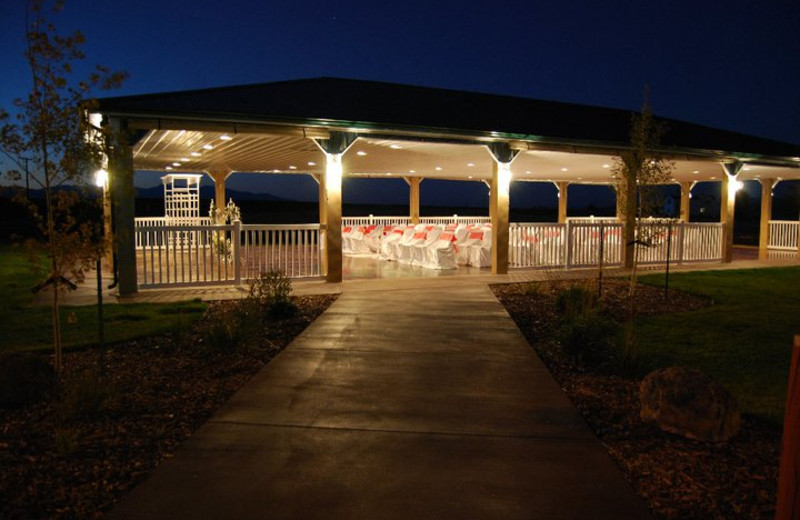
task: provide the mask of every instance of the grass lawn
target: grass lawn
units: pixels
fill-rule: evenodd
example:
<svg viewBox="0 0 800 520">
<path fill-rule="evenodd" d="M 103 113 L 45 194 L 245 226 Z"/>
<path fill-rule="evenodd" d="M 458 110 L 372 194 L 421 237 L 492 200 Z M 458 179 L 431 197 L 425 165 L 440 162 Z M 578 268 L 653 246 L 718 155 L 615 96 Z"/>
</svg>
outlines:
<svg viewBox="0 0 800 520">
<path fill-rule="evenodd" d="M 33 295 L 30 289 L 42 280 L 32 272 L 28 255 L 15 246 L 0 245 L 0 339 L 0 353 L 21 350 L 43 350 L 52 349 L 52 315 L 50 307 L 31 306 Z M 104 305 L 105 339 L 107 344 L 185 328 L 200 317 L 207 307 L 199 300 L 166 304 L 146 304 Z M 97 343 L 97 306 L 61 307 L 62 339 L 65 348 L 92 346 Z"/>
<path fill-rule="evenodd" d="M 711 271 L 671 274 L 669 287 L 710 298 L 716 303 L 712 306 L 689 312 L 638 319 L 636 323 L 640 350 L 646 365 L 653 368 L 680 365 L 701 369 L 726 386 L 739 400 L 743 411 L 776 422 L 782 422 L 793 339 L 793 335 L 800 334 L 800 267 L 763 269 Z M 640 276 L 640 282 L 663 286 L 664 274 Z"/>
</svg>

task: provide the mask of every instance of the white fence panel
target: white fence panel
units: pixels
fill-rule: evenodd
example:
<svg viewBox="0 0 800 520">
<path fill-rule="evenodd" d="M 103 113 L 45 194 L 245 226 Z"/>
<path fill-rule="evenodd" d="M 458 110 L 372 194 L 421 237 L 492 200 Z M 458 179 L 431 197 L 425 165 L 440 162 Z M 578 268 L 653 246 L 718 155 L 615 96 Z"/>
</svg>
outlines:
<svg viewBox="0 0 800 520">
<path fill-rule="evenodd" d="M 511 268 L 538 267 L 560 267 L 565 265 L 565 245 L 566 225 L 555 223 L 511 223 L 509 230 L 509 262 Z"/>
<path fill-rule="evenodd" d="M 231 283 L 238 283 L 239 273 L 234 261 L 237 245 L 229 238 L 235 235 L 237 224 L 226 226 L 140 226 L 135 229 L 136 242 L 143 245 L 137 251 L 137 276 L 139 285 L 144 288 L 180 285 L 193 285 Z"/>
<path fill-rule="evenodd" d="M 567 242 L 566 267 L 590 267 L 599 265 L 601 250 L 604 265 L 611 266 L 622 264 L 623 249 L 622 242 L 622 224 L 614 223 L 607 223 L 602 221 L 598 223 L 568 223 L 567 228 L 568 238 Z"/>
<path fill-rule="evenodd" d="M 800 222 L 796 221 L 787 221 L 769 220 L 769 240 L 768 247 L 772 249 L 785 250 L 798 250 L 798 226 L 800 226 Z"/>
<path fill-rule="evenodd" d="M 277 270 L 292 278 L 320 277 L 320 224 L 309 224 L 307 225 L 241 225 L 243 278 L 248 279 L 257 278 L 261 272 Z"/>
<path fill-rule="evenodd" d="M 722 223 L 685 223 L 680 224 L 682 231 L 679 251 L 676 255 L 676 259 L 681 262 L 692 262 L 721 261 L 723 257 L 724 228 Z"/>
</svg>

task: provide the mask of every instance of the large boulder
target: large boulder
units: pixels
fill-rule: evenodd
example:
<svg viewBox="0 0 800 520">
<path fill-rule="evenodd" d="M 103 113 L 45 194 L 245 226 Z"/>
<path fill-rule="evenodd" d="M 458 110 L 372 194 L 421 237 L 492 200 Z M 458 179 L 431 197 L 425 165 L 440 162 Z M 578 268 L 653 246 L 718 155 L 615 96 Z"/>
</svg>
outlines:
<svg viewBox="0 0 800 520">
<path fill-rule="evenodd" d="M 737 433 L 741 425 L 741 418 L 736 399 L 724 388 L 701 371 L 676 366 L 657 370 L 647 375 L 640 385 L 640 393 L 641 417 L 643 421 L 657 424 L 662 430 L 702 441 L 719 442 L 726 441 Z"/>
</svg>

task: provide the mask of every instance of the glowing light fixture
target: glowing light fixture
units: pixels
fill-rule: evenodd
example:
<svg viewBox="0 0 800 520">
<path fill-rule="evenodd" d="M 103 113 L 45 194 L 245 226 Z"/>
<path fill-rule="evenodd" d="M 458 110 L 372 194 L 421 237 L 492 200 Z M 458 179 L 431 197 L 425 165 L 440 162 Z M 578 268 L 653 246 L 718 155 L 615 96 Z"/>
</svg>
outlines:
<svg viewBox="0 0 800 520">
<path fill-rule="evenodd" d="M 473 179 L 473 176 L 469 175 L 471 176 L 468 176 L 468 179 Z"/>
<path fill-rule="evenodd" d="M 176 167 L 180 167 L 181 165 L 181 163 L 179 162 L 174 162 L 173 161 L 172 166 Z"/>
<path fill-rule="evenodd" d="M 438 166 L 436 166 L 435 169 L 437 171 L 442 171 L 442 167 Z"/>
<path fill-rule="evenodd" d="M 204 146 L 203 144 L 203 149 L 208 150 L 209 150 L 213 149 L 213 145 L 209 144 L 205 144 Z"/>
<path fill-rule="evenodd" d="M 743 182 L 738 180 L 739 179 L 733 179 L 735 180 L 731 180 L 730 184 L 731 188 L 734 192 L 737 192 L 741 190 L 744 186 Z"/>
<path fill-rule="evenodd" d="M 697 174 L 700 172 L 697 170 L 692 171 L 693 174 Z"/>
<path fill-rule="evenodd" d="M 401 146 L 396 144 L 392 144 L 391 143 L 390 148 L 395 149 L 400 149 L 403 147 Z"/>
<path fill-rule="evenodd" d="M 108 171 L 100 167 L 95 173 L 94 178 L 96 186 L 102 188 L 106 186 L 108 181 Z"/>
<path fill-rule="evenodd" d="M 409 169 L 409 173 L 416 173 L 416 170 L 411 169 L 410 171 Z"/>
<path fill-rule="evenodd" d="M 610 166 L 609 164 L 603 164 L 602 167 L 603 168 L 607 169 L 611 167 Z"/>
<path fill-rule="evenodd" d="M 290 165 L 289 168 L 291 170 L 296 170 L 297 168 L 296 166 L 292 165 Z"/>
<path fill-rule="evenodd" d="M 316 166 L 316 163 L 312 161 L 307 162 L 308 166 Z"/>
<path fill-rule="evenodd" d="M 183 157 L 180 160 L 183 162 L 188 162 L 190 159 Z"/>
<path fill-rule="evenodd" d="M 201 155 L 201 153 L 197 152 L 191 152 L 190 155 L 194 157 L 200 157 Z"/>
<path fill-rule="evenodd" d="M 473 167 L 475 166 L 474 163 L 467 163 L 467 167 Z"/>
<path fill-rule="evenodd" d="M 531 174 L 531 171 L 525 171 L 526 174 Z"/>
<path fill-rule="evenodd" d="M 169 171 L 173 170 L 173 167 L 171 166 L 167 166 L 166 165 L 165 170 Z"/>
<path fill-rule="evenodd" d="M 567 169 L 569 168 L 563 167 L 562 166 L 561 171 L 565 172 L 569 170 Z"/>
<path fill-rule="evenodd" d="M 366 152 L 362 151 L 358 151 L 355 153 L 359 156 L 366 156 L 367 154 Z"/>
<path fill-rule="evenodd" d="M 501 163 L 497 163 L 497 183 L 498 195 L 507 199 L 509 191 L 512 175 L 510 167 L 510 163 Z"/>
<path fill-rule="evenodd" d="M 224 141 L 228 141 L 232 139 L 232 137 L 226 134 L 224 134 L 220 136 L 220 139 Z"/>
</svg>

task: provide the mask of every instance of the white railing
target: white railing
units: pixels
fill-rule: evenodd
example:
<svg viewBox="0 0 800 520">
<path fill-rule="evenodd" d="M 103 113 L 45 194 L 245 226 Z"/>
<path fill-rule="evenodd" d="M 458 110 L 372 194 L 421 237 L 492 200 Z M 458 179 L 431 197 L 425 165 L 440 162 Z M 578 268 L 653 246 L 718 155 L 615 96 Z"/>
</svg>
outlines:
<svg viewBox="0 0 800 520">
<path fill-rule="evenodd" d="M 256 277 L 263 271 L 278 270 L 292 278 L 320 277 L 320 224 L 298 225 L 243 225 L 237 221 L 230 225 L 222 226 L 139 226 L 135 227 L 136 243 L 143 245 L 137 248 L 137 277 L 140 288 L 148 288 L 187 285 L 222 284 L 237 284 Z"/>
<path fill-rule="evenodd" d="M 137 250 L 137 277 L 140 287 L 154 287 L 232 283 L 239 283 L 241 279 L 240 265 L 234 260 L 240 257 L 239 241 L 230 239 L 239 235 L 239 222 L 232 225 L 224 226 L 139 226 L 135 228 L 136 243 L 145 244 Z"/>
<path fill-rule="evenodd" d="M 622 224 L 601 221 L 597 223 L 567 223 L 567 239 L 566 267 L 587 267 L 599 265 L 601 257 L 604 265 L 612 266 L 621 264 L 623 255 L 622 236 Z"/>
<path fill-rule="evenodd" d="M 170 226 L 180 227 L 191 226 L 210 226 L 213 224 L 210 217 L 182 218 L 178 219 L 161 216 L 163 217 L 138 217 L 134 219 L 134 223 L 135 229 Z M 136 248 L 141 249 L 146 247 L 157 246 L 162 244 L 146 242 L 148 240 L 154 240 L 164 236 L 155 234 L 142 234 L 136 233 Z M 189 237 L 188 234 L 183 236 Z"/>
<path fill-rule="evenodd" d="M 720 223 L 678 223 L 681 239 L 678 250 L 675 256 L 678 262 L 692 262 L 721 261 L 723 257 L 724 225 Z"/>
<path fill-rule="evenodd" d="M 796 251 L 798 248 L 798 226 L 800 226 L 800 222 L 796 221 L 787 221 L 769 220 L 769 240 L 768 247 L 772 249 L 785 250 L 791 250 Z"/>
<path fill-rule="evenodd" d="M 420 223 L 437 225 L 458 224 L 463 224 L 467 225 L 472 224 L 486 224 L 490 223 L 490 217 L 486 216 L 465 216 L 454 215 L 450 216 L 428 217 L 420 217 Z"/>
<path fill-rule="evenodd" d="M 574 223 L 598 223 L 602 222 L 607 223 L 613 223 L 617 222 L 617 217 L 598 217 L 590 216 L 588 217 L 567 217 L 566 221 L 571 224 Z"/>
<path fill-rule="evenodd" d="M 410 218 L 402 216 L 381 216 L 367 215 L 369 216 L 351 217 L 342 217 L 342 227 L 352 226 L 353 227 L 373 225 L 406 225 L 410 223 Z M 459 224 L 488 224 L 490 221 L 490 217 L 484 216 L 465 216 L 453 215 L 451 216 L 424 216 L 419 218 L 419 222 L 424 224 L 445 225 L 454 223 Z"/>
<path fill-rule="evenodd" d="M 599 223 L 571 222 L 567 224 L 543 223 L 511 223 L 509 231 L 509 266 L 513 268 L 540 267 L 593 267 L 599 265 L 602 250 L 603 265 L 618 266 L 622 264 L 624 249 L 623 223 L 600 221 Z M 723 225 L 718 223 L 670 223 L 652 221 L 641 224 L 639 242 L 636 247 L 637 260 L 640 265 L 650 265 L 666 263 L 668 253 L 669 259 L 673 263 L 722 261 Z"/>
<path fill-rule="evenodd" d="M 509 229 L 509 261 L 511 267 L 557 267 L 565 265 L 565 257 L 564 238 L 566 234 L 566 225 L 550 223 L 511 223 Z"/>
<path fill-rule="evenodd" d="M 292 278 L 320 277 L 320 224 L 308 224 L 306 225 L 241 225 L 243 278 L 248 279 L 256 278 L 261 272 L 272 271 L 280 271 Z"/>
</svg>

